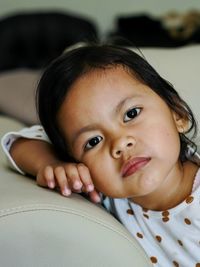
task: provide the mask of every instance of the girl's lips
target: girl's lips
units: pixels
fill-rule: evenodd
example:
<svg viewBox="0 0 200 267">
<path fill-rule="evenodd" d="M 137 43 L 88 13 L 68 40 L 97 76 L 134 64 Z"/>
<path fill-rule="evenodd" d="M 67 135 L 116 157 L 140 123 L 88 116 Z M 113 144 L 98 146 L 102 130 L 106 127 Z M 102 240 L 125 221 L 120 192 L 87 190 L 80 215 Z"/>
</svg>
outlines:
<svg viewBox="0 0 200 267">
<path fill-rule="evenodd" d="M 129 176 L 133 174 L 137 171 L 139 170 L 147 164 L 151 159 L 152 158 L 146 157 L 137 157 L 135 158 L 134 158 L 125 163 L 123 167 L 122 168 L 122 176 L 125 177 Z"/>
</svg>

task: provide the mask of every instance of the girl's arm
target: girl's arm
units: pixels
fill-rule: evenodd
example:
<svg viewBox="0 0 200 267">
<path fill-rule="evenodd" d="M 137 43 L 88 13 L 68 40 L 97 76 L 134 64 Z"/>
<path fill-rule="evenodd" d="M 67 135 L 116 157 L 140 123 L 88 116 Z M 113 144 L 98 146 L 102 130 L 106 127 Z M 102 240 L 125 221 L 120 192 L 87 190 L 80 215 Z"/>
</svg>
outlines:
<svg viewBox="0 0 200 267">
<path fill-rule="evenodd" d="M 11 147 L 9 152 L 11 157 L 19 168 L 25 173 L 29 174 L 35 177 L 36 177 L 39 170 L 44 166 L 58 162 L 58 161 L 54 155 L 53 149 L 51 145 L 47 142 L 40 140 L 29 139 L 23 138 L 19 138 L 15 141 L 14 141 Z"/>
<path fill-rule="evenodd" d="M 63 162 L 58 159 L 55 154 L 53 148 L 48 139 L 45 135 L 41 133 L 41 126 L 39 135 L 37 130 L 33 127 L 18 132 L 7 134 L 3 137 L 2 142 L 3 148 L 7 155 L 13 163 L 12 165 L 17 164 L 13 167 L 22 173 L 26 173 L 36 177 L 37 184 L 41 186 L 48 187 L 52 189 L 58 187 L 64 196 L 69 196 L 71 193 L 71 191 L 76 192 L 85 192 L 89 193 L 91 200 L 95 202 L 99 202 L 99 195 L 95 189 L 88 169 L 85 165 L 81 164 Z M 12 142 L 11 138 L 14 133 L 14 142 Z M 36 140 L 35 138 L 40 139 Z"/>
</svg>

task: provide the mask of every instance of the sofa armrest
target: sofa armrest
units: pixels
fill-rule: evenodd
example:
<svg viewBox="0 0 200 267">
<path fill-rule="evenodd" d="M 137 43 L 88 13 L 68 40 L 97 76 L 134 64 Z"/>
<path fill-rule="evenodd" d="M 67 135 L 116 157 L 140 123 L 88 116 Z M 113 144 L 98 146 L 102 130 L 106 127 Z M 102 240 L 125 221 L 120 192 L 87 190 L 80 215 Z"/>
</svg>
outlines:
<svg viewBox="0 0 200 267">
<path fill-rule="evenodd" d="M 66 198 L 55 192 L 37 186 L 34 180 L 16 173 L 8 169 L 1 150 L 0 177 L 0 256 L 2 266 L 25 266 L 71 266 L 75 267 L 86 266 L 98 267 L 103 266 L 131 266 L 144 267 L 151 266 L 148 258 L 136 241 L 123 226 L 100 206 L 92 203 L 77 194 L 73 194 L 70 198 Z M 1 135 L 7 131 L 19 129 L 20 125 L 12 120 L 0 117 Z"/>
</svg>

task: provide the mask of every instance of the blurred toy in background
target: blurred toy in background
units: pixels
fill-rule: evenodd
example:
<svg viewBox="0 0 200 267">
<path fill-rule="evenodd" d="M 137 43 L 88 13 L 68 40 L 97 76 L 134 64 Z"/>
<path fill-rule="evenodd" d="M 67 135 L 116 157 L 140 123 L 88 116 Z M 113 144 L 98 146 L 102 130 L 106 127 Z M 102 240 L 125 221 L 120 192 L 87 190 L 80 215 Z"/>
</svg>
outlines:
<svg viewBox="0 0 200 267">
<path fill-rule="evenodd" d="M 169 33 L 171 37 L 175 39 L 184 40 L 192 38 L 197 32 L 200 34 L 200 11 L 192 10 L 191 11 L 184 13 L 184 14 L 173 11 L 168 13 L 161 18 L 162 24 L 164 27 Z"/>
<path fill-rule="evenodd" d="M 172 11 L 161 16 L 157 17 L 147 14 L 140 14 L 125 16 L 120 16 L 116 18 L 116 27 L 113 32 L 112 31 L 108 36 L 117 40 L 114 42 L 122 45 L 134 45 L 140 47 L 177 47 L 186 45 L 192 43 L 200 43 L 200 11 L 193 10 L 183 14 Z M 127 40 L 130 42 L 128 44 Z"/>
</svg>

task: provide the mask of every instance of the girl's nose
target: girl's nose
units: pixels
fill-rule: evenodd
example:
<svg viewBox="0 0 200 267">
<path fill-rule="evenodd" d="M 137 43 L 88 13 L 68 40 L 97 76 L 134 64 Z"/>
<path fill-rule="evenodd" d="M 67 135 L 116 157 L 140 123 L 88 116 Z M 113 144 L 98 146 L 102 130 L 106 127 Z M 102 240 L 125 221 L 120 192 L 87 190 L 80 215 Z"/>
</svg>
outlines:
<svg viewBox="0 0 200 267">
<path fill-rule="evenodd" d="M 113 157 L 117 159 L 118 158 L 122 157 L 123 155 L 127 153 L 128 154 L 133 148 L 135 144 L 135 139 L 132 137 L 122 137 L 118 138 L 118 139 L 114 141 L 112 149 L 112 153 L 111 151 Z"/>
</svg>

